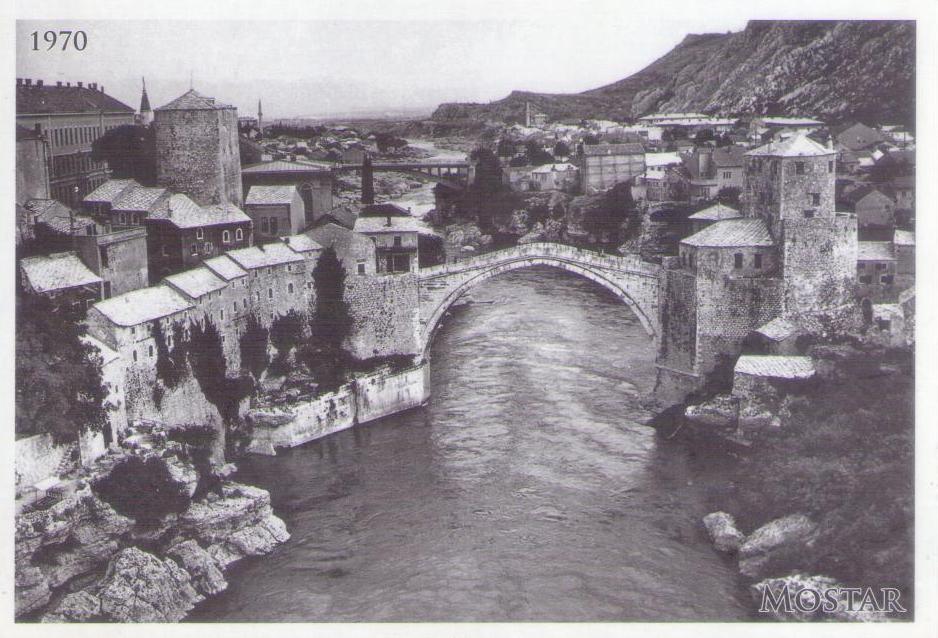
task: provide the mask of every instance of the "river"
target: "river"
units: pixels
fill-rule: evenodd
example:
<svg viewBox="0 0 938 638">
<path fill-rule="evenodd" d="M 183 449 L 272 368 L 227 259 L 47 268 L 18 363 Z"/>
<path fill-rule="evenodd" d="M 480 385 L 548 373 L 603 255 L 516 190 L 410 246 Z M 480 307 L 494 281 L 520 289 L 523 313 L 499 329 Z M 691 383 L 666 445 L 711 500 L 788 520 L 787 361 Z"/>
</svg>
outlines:
<svg viewBox="0 0 938 638">
<path fill-rule="evenodd" d="M 726 479 L 722 463 L 661 438 L 643 423 L 650 415 L 640 406 L 654 379 L 653 344 L 627 307 L 592 282 L 550 268 L 532 268 L 495 277 L 472 291 L 472 303 L 456 308 L 436 336 L 431 353 L 432 399 L 426 407 L 360 426 L 274 456 L 242 459 L 236 479 L 268 489 L 293 538 L 270 555 L 244 560 L 229 572 L 230 589 L 196 608 L 191 620 L 241 621 L 479 621 L 746 620 L 749 606 L 732 562 L 715 553 L 700 526 L 706 485 Z"/>
</svg>

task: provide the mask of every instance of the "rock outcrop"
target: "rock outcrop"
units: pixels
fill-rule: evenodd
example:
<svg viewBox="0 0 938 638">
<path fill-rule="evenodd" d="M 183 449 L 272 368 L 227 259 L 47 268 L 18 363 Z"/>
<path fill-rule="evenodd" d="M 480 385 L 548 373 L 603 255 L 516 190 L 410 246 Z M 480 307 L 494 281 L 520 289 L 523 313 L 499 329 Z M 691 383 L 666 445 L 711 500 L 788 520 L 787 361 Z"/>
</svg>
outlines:
<svg viewBox="0 0 938 638">
<path fill-rule="evenodd" d="M 745 536 L 736 526 L 735 518 L 732 515 L 725 512 L 714 512 L 707 515 L 703 518 L 703 522 L 711 539 L 716 549 L 722 552 L 731 553 L 738 551 L 741 546 L 745 541 Z"/>
<path fill-rule="evenodd" d="M 767 570 L 771 567 L 772 559 L 783 550 L 795 547 L 800 543 L 808 542 L 818 527 L 811 519 L 802 514 L 792 514 L 772 521 L 756 529 L 739 548 L 739 569 L 742 574 L 751 578 L 761 578 L 768 575 Z"/>
<path fill-rule="evenodd" d="M 91 490 L 92 478 L 75 480 L 74 489 L 59 496 L 59 500 L 44 508 L 28 510 L 16 517 L 15 548 L 15 606 L 17 618 L 39 618 L 48 622 L 77 621 L 163 622 L 180 620 L 198 602 L 227 588 L 224 568 L 243 557 L 266 554 L 290 537 L 283 523 L 272 511 L 269 494 L 264 490 L 227 481 L 233 466 L 215 474 L 222 481 L 218 490 L 191 504 L 183 513 L 166 515 L 158 524 L 140 524 L 116 511 Z M 191 495 L 199 476 L 185 457 L 154 450 L 145 453 L 167 459 L 171 478 Z M 92 470 L 100 477 L 107 473 L 126 455 L 109 455 Z"/>
</svg>

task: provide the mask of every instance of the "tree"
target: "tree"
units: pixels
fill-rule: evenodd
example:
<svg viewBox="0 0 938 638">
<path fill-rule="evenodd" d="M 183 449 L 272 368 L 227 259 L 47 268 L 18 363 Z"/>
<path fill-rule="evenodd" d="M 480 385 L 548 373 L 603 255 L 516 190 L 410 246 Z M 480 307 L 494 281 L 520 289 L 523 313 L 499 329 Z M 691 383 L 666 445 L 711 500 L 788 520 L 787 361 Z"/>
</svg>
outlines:
<svg viewBox="0 0 938 638">
<path fill-rule="evenodd" d="M 174 480 L 164 459 L 156 457 L 144 459 L 138 456 L 130 456 L 113 467 L 108 474 L 92 483 L 92 489 L 101 499 L 113 507 L 117 513 L 127 516 L 144 525 L 155 525 L 164 517 L 169 514 L 184 512 L 189 506 L 191 501 L 183 485 Z"/>
<path fill-rule="evenodd" d="M 535 140 L 528 140 L 525 144 L 525 153 L 529 163 L 536 166 L 553 163 L 554 162 L 554 158 L 551 154 L 544 150 L 540 143 Z"/>
<path fill-rule="evenodd" d="M 85 333 L 84 327 L 72 312 L 58 308 L 46 297 L 19 293 L 16 302 L 16 355 L 15 432 L 18 437 L 50 432 L 58 442 L 75 441 L 80 430 L 107 431 L 107 392 L 102 379 L 101 358 L 93 346 L 81 340 Z"/>
<path fill-rule="evenodd" d="M 132 178 L 144 185 L 155 186 L 157 178 L 155 128 L 136 125 L 122 125 L 108 131 L 92 143 L 91 159 L 95 161 L 106 161 L 112 172 L 112 178 Z"/>
<path fill-rule="evenodd" d="M 496 148 L 496 154 L 500 157 L 513 157 L 517 151 L 515 142 L 510 139 L 504 137 L 499 139 Z"/>
<path fill-rule="evenodd" d="M 617 184 L 588 205 L 583 215 L 583 226 L 590 233 L 596 235 L 601 239 L 611 234 L 615 236 L 611 239 L 616 242 L 618 233 L 623 222 L 627 220 L 630 212 L 634 210 L 634 204 L 631 194 L 631 183 L 625 182 Z"/>
<path fill-rule="evenodd" d="M 703 129 L 698 131 L 694 137 L 695 144 L 700 145 L 705 144 L 703 143 L 714 141 L 715 137 L 713 131 L 710 129 Z"/>
<path fill-rule="evenodd" d="M 554 156 L 558 158 L 565 158 L 569 157 L 572 153 L 569 147 L 563 140 L 559 140 L 555 145 L 553 151 Z"/>
<path fill-rule="evenodd" d="M 268 346 L 269 330 L 263 326 L 255 315 L 251 314 L 247 319 L 245 331 L 239 339 L 239 346 L 242 366 L 251 372 L 255 378 L 259 378 L 267 367 L 269 363 Z"/>
<path fill-rule="evenodd" d="M 297 310 L 290 310 L 287 314 L 278 316 L 272 323 L 269 333 L 271 342 L 277 350 L 277 354 L 274 363 L 278 372 L 284 372 L 285 365 L 290 352 L 301 341 L 303 330 L 303 319 Z"/>
<path fill-rule="evenodd" d="M 207 400 L 217 408 L 225 424 L 231 424 L 237 416 L 237 411 L 240 400 L 249 394 L 250 388 L 237 379 L 228 379 L 227 374 L 227 363 L 225 358 L 220 334 L 212 321 L 206 318 L 204 324 L 195 323 L 190 330 L 191 335 L 188 347 L 188 358 L 193 374 Z"/>
<path fill-rule="evenodd" d="M 297 354 L 298 359 L 305 365 L 316 378 L 322 389 L 329 390 L 338 387 L 344 379 L 346 371 L 347 356 L 344 350 L 344 342 L 352 331 L 353 319 L 344 297 L 346 270 L 331 246 L 323 251 L 313 271 L 313 276 L 316 293 L 316 305 L 310 322 L 311 336 L 307 343 Z"/>
<path fill-rule="evenodd" d="M 472 189 L 485 193 L 495 193 L 503 190 L 502 176 L 497 157 L 490 149 L 483 147 L 477 147 L 471 154 L 470 158 L 476 162 L 476 169 L 475 180 L 472 185 Z"/>
<path fill-rule="evenodd" d="M 362 193 L 361 198 L 361 203 L 365 205 L 370 205 L 375 203 L 375 196 L 372 161 L 370 155 L 366 154 L 363 160 L 361 175 L 361 189 Z"/>
<path fill-rule="evenodd" d="M 717 194 L 717 198 L 719 202 L 731 207 L 738 208 L 740 203 L 740 195 L 741 193 L 739 187 L 724 187 L 719 190 Z"/>
</svg>

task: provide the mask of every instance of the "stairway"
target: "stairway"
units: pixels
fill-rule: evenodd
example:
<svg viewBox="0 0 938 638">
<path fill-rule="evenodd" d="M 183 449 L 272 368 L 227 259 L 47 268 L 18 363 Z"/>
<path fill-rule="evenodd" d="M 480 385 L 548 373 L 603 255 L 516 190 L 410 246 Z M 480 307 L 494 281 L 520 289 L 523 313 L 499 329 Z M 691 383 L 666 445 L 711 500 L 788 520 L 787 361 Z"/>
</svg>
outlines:
<svg viewBox="0 0 938 638">
<path fill-rule="evenodd" d="M 61 477 L 75 467 L 78 463 L 79 451 L 79 447 L 77 442 L 73 442 L 65 449 L 55 472 L 55 476 Z"/>
</svg>

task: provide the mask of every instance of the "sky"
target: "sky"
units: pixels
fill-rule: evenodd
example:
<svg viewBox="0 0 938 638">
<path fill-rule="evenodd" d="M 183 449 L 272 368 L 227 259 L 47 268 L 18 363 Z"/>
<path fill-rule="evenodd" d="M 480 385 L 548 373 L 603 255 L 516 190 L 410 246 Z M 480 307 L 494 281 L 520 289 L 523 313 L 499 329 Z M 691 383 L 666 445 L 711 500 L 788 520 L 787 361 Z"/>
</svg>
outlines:
<svg viewBox="0 0 938 638">
<path fill-rule="evenodd" d="M 257 100 L 262 98 L 265 118 L 339 115 L 359 111 L 418 109 L 428 113 L 442 101 L 496 101 L 515 89 L 543 92 L 577 92 L 614 82 L 636 72 L 674 47 L 689 33 L 738 31 L 747 23 L 737 14 L 694 15 L 683 18 L 661 12 L 637 13 L 620 4 L 596 4 L 591 12 L 538 12 L 530 18 L 517 15 L 476 20 L 471 18 L 379 19 L 307 20 L 283 21 L 250 19 L 233 21 L 121 20 L 18 21 L 15 76 L 54 81 L 97 82 L 111 95 L 138 108 L 142 76 L 154 108 L 173 99 L 192 86 L 200 92 L 237 106 L 241 115 L 256 113 Z M 86 31 L 88 44 L 83 52 L 32 50 L 31 32 L 65 28 Z"/>
</svg>

